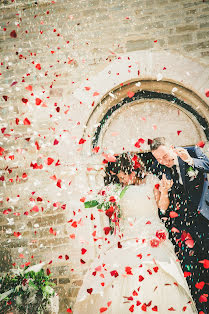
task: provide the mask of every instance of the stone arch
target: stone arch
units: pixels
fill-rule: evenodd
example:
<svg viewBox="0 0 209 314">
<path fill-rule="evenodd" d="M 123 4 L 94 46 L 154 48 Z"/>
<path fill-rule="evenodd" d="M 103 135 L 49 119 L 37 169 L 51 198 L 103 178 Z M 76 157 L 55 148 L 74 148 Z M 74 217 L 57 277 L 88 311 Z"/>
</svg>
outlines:
<svg viewBox="0 0 209 314">
<path fill-rule="evenodd" d="M 92 148 L 99 143 L 107 130 L 110 122 L 112 122 L 122 107 L 127 109 L 141 104 L 146 101 L 150 103 L 154 101 L 156 106 L 171 106 L 185 116 L 193 131 L 195 131 L 200 140 L 207 142 L 209 137 L 209 116 L 208 112 L 209 106 L 209 100 L 206 96 L 205 92 L 208 88 L 209 71 L 202 65 L 193 60 L 177 54 L 177 53 L 153 51 L 136 51 L 120 56 L 109 64 L 106 68 L 93 78 L 89 79 L 76 89 L 70 99 L 71 107 L 71 116 L 76 119 L 79 114 L 79 128 L 76 128 L 75 135 L 86 139 L 86 141 L 76 157 L 86 161 L 95 171 L 93 178 L 98 171 L 102 156 L 92 152 Z M 180 142 L 181 145 L 193 145 L 197 143 L 194 140 L 189 143 Z M 135 93 L 131 98 L 127 96 L 127 91 Z"/>
</svg>

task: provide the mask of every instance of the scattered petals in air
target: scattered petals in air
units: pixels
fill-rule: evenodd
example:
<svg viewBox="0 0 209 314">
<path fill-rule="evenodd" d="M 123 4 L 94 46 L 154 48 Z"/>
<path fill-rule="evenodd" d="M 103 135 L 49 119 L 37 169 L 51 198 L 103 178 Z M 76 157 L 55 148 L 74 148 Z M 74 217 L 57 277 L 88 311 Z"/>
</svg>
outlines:
<svg viewBox="0 0 209 314">
<path fill-rule="evenodd" d="M 82 138 L 79 140 L 79 144 L 84 144 L 86 140 Z"/>
<path fill-rule="evenodd" d="M 206 282 L 202 281 L 195 284 L 195 286 L 196 288 L 202 290 L 205 285 L 205 283 Z"/>
<path fill-rule="evenodd" d="M 36 104 L 37 106 L 41 104 L 42 100 L 40 98 L 36 98 Z"/>
<path fill-rule="evenodd" d="M 26 125 L 30 125 L 31 123 L 28 118 L 25 118 L 23 122 L 25 126 Z"/>
<path fill-rule="evenodd" d="M 172 211 L 171 211 L 169 215 L 171 218 L 175 218 L 179 216 L 178 215 L 176 212 Z"/>
<path fill-rule="evenodd" d="M 204 303 L 208 301 L 207 297 L 208 299 L 208 294 L 204 294 L 199 297 L 199 302 L 201 303 L 205 302 Z"/>
<path fill-rule="evenodd" d="M 15 30 L 14 30 L 10 33 L 10 37 L 15 38 L 17 37 L 17 34 Z"/>
<path fill-rule="evenodd" d="M 201 141 L 196 144 L 196 145 L 201 148 L 203 148 L 205 145 L 206 144 L 202 141 Z"/>
<path fill-rule="evenodd" d="M 135 93 L 131 91 L 128 91 L 127 94 L 129 98 L 132 98 L 133 97 Z"/>
<path fill-rule="evenodd" d="M 209 267 L 209 260 L 205 259 L 198 262 L 201 263 L 202 263 L 204 268 L 208 269 Z"/>
<path fill-rule="evenodd" d="M 36 69 L 41 70 L 41 65 L 40 64 L 36 64 L 35 68 L 36 66 Z"/>
<path fill-rule="evenodd" d="M 206 97 L 209 97 L 209 90 L 208 88 L 205 92 Z"/>
</svg>

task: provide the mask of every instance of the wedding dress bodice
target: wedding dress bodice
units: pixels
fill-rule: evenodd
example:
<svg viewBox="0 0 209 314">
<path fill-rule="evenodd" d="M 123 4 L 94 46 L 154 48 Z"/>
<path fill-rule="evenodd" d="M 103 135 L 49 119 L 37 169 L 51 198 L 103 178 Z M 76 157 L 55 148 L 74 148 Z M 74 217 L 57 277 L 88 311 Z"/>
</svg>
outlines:
<svg viewBox="0 0 209 314">
<path fill-rule="evenodd" d="M 125 236 L 134 236 L 151 235 L 156 232 L 156 229 L 165 229 L 164 225 L 161 222 L 158 215 L 158 208 L 155 200 L 154 193 L 154 186 L 159 180 L 152 175 L 148 175 L 146 182 L 140 185 L 130 185 L 127 189 L 124 195 L 120 201 L 120 206 L 122 215 L 121 222 L 121 229 Z"/>
<path fill-rule="evenodd" d="M 123 216 L 125 220 L 130 218 L 134 219 L 138 219 L 143 217 L 159 219 L 158 216 L 158 210 L 156 202 L 154 196 L 154 192 L 153 192 L 155 184 L 156 184 L 157 180 L 154 176 L 150 175 L 148 175 L 146 182 L 142 184 L 138 185 L 130 185 L 121 200 L 120 203 L 121 208 Z"/>
</svg>

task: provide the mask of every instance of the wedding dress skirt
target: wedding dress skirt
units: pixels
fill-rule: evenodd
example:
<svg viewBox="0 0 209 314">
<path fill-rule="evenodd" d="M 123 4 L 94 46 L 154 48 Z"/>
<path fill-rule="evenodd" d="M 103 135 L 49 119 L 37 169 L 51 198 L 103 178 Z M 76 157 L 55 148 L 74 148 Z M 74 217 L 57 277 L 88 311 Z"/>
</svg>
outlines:
<svg viewBox="0 0 209 314">
<path fill-rule="evenodd" d="M 104 248 L 99 256 L 91 265 L 84 277 L 83 283 L 79 291 L 73 310 L 73 314 L 95 314 L 104 312 L 109 314 L 144 313 L 158 313 L 162 314 L 174 312 L 177 313 L 197 313 L 196 307 L 192 298 L 187 284 L 171 243 L 168 237 L 166 229 L 159 219 L 157 206 L 154 197 L 153 190 L 155 182 L 152 176 L 148 176 L 146 184 L 136 186 L 130 185 L 120 202 L 123 219 L 121 221 L 121 233 L 114 236 L 108 247 Z"/>
</svg>

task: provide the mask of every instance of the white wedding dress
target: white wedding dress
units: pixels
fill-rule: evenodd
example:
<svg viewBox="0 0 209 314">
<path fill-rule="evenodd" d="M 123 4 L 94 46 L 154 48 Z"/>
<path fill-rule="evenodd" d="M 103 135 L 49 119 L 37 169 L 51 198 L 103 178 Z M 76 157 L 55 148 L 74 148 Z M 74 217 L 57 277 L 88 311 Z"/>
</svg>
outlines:
<svg viewBox="0 0 209 314">
<path fill-rule="evenodd" d="M 120 224 L 120 234 L 113 236 L 108 248 L 106 248 L 92 264 L 84 277 L 83 283 L 79 291 L 73 310 L 73 314 L 95 314 L 104 312 L 114 314 L 126 314 L 131 312 L 138 313 L 158 313 L 162 314 L 174 312 L 177 313 L 197 313 L 196 308 L 180 266 L 171 243 L 167 236 L 166 240 L 157 243 L 152 239 L 159 240 L 156 236 L 156 232 L 160 230 L 167 234 L 166 229 L 158 216 L 158 209 L 155 200 L 153 190 L 157 180 L 152 175 L 148 175 L 145 184 L 137 185 L 130 185 L 121 199 L 120 203 L 122 214 L 122 218 Z"/>
</svg>

